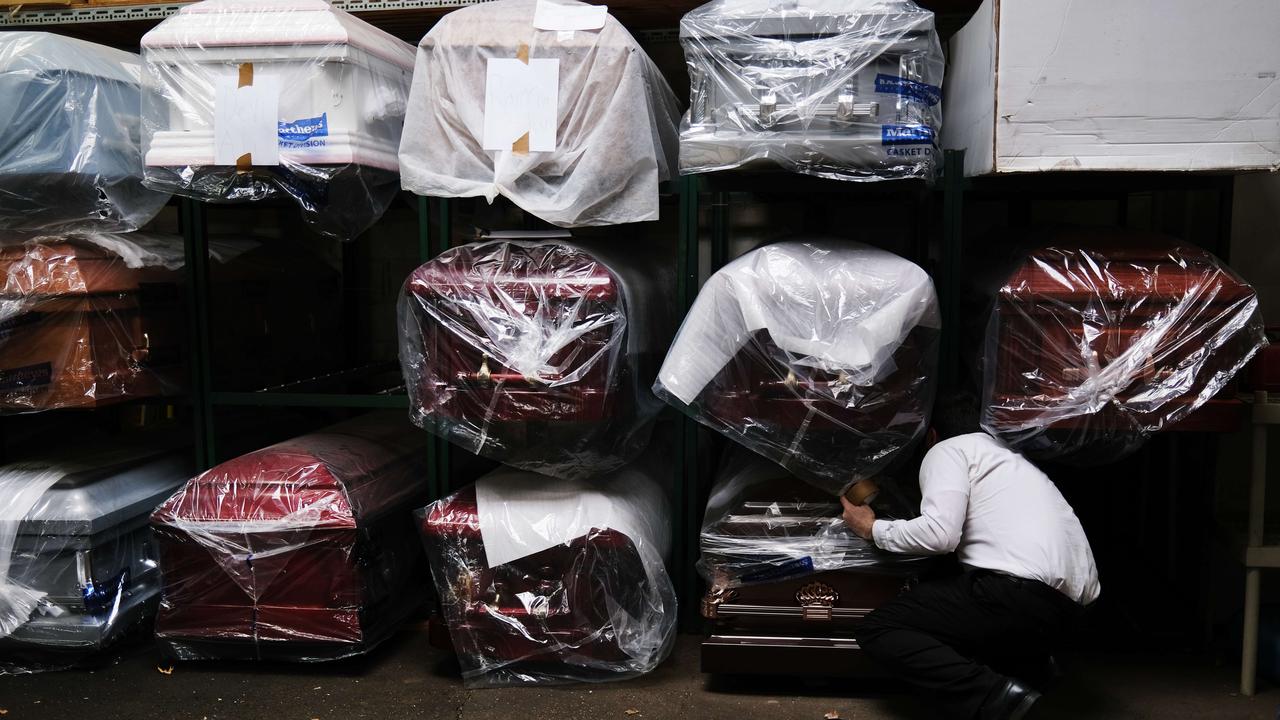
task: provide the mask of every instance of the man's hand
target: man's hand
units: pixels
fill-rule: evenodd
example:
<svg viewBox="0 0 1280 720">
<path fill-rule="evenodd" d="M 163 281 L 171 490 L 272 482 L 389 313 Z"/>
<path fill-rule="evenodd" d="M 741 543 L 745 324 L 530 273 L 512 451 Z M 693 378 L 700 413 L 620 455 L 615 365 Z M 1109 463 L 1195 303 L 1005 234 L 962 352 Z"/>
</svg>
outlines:
<svg viewBox="0 0 1280 720">
<path fill-rule="evenodd" d="M 842 519 L 853 533 L 864 539 L 871 540 L 873 525 L 876 519 L 875 512 L 867 505 L 855 505 L 842 495 L 840 499 L 844 509 Z"/>
</svg>

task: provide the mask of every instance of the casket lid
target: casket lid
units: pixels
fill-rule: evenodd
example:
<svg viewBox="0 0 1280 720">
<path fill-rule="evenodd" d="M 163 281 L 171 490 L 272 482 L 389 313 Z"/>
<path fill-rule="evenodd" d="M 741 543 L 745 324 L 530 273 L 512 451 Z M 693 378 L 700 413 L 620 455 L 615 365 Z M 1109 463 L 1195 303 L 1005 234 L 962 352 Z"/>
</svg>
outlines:
<svg viewBox="0 0 1280 720">
<path fill-rule="evenodd" d="M 376 413 L 258 450 L 220 464 L 193 479 L 153 513 L 153 522 L 174 526 L 215 524 L 249 531 L 330 528 L 354 528 L 386 512 L 418 502 L 425 489 L 421 464 L 425 449 L 425 438 L 398 413 Z"/>
<path fill-rule="evenodd" d="M 1255 294 L 1253 289 L 1212 254 L 1200 248 L 1153 235 L 1129 237 L 1127 241 L 1111 243 L 1104 237 L 1095 242 L 1082 241 L 1057 243 L 1031 251 L 999 290 L 1002 300 L 1017 303 L 1037 303 L 1049 298 L 1062 302 L 1116 302 L 1132 304 L 1137 311 L 1139 297 L 1148 303 L 1178 301 L 1196 294 L 1215 304 L 1234 304 Z"/>
<path fill-rule="evenodd" d="M 189 477 L 190 463 L 180 454 L 160 454 L 153 450 L 113 450 L 72 453 L 72 457 L 14 463 L 0 468 L 0 475 L 24 474 L 34 476 L 52 470 L 65 473 L 36 503 L 25 516 L 19 528 L 19 535 L 90 536 L 134 518 L 145 517 Z"/>
<path fill-rule="evenodd" d="M 354 46 L 410 72 L 413 68 L 415 55 L 413 46 L 343 11 L 333 8 L 324 0 L 205 0 L 183 8 L 142 37 L 141 46 L 148 50 L 166 48 L 191 48 L 193 63 L 200 59 L 194 54 L 205 47 L 278 47 L 301 46 L 313 48 L 317 59 L 322 59 L 315 46 Z"/>
<path fill-rule="evenodd" d="M 877 45 L 891 45 L 934 31 L 934 14 L 909 0 L 752 0 L 719 0 L 702 6 L 688 13 L 681 21 L 681 37 L 715 39 L 732 42 L 744 35 L 753 37 L 810 39 L 847 36 L 850 41 L 864 40 Z"/>
<path fill-rule="evenodd" d="M 122 258 L 102 247 L 78 240 L 69 241 L 55 240 L 10 245 L 5 237 L 0 237 L 0 299 L 33 299 L 59 296 L 135 292 L 145 283 L 176 283 L 180 274 L 163 267 L 130 268 Z"/>
<path fill-rule="evenodd" d="M 629 51 L 640 48 L 638 44 L 625 28 L 611 15 L 606 16 L 604 27 L 599 30 L 574 32 L 571 36 L 560 37 L 555 31 L 538 30 L 533 25 L 536 8 L 536 0 L 496 0 L 458 9 L 446 15 L 424 37 L 420 43 L 421 48 L 483 48 L 501 55 L 503 50 L 509 50 L 509 57 L 514 58 L 520 45 L 529 45 L 531 57 L 556 57 L 557 51 L 573 48 L 590 48 L 596 50 L 620 50 Z M 568 5 L 582 4 L 560 0 L 555 4 Z M 540 42 L 539 38 L 555 38 L 550 42 Z"/>
<path fill-rule="evenodd" d="M 141 60 L 138 55 L 85 41 L 45 32 L 12 31 L 0 33 L 0 74 L 27 72 L 37 76 L 60 72 L 68 72 L 126 83 L 135 86 L 140 84 Z"/>
<path fill-rule="evenodd" d="M 499 241 L 460 248 L 443 254 L 416 269 L 408 281 L 408 290 L 419 296 L 433 296 L 457 300 L 472 297 L 487 297 L 495 290 L 519 302 L 539 298 L 568 299 L 616 300 L 618 290 L 616 280 L 605 264 L 578 248 L 554 242 L 531 244 Z"/>
</svg>

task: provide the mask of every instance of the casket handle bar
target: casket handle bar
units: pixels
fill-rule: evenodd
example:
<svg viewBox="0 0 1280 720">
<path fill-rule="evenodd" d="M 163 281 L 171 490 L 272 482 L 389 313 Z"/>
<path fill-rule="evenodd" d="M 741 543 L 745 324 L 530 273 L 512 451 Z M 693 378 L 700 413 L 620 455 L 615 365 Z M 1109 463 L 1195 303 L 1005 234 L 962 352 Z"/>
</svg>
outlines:
<svg viewBox="0 0 1280 720">
<path fill-rule="evenodd" d="M 846 608 L 836 607 L 824 608 L 816 607 L 810 608 L 804 607 L 770 606 L 725 603 L 714 607 L 717 614 L 709 615 L 704 611 L 703 616 L 711 619 L 741 617 L 739 618 L 800 618 L 804 620 L 821 621 L 839 620 L 844 621 L 860 620 L 872 612 L 872 608 Z"/>
<path fill-rule="evenodd" d="M 824 103 L 813 107 L 809 116 L 846 122 L 876 118 L 879 114 L 879 102 L 855 102 L 853 96 L 841 93 L 836 103 Z M 776 93 L 767 93 L 761 97 L 757 107 L 757 119 L 762 127 L 773 127 L 783 116 L 799 114 L 795 105 L 786 104 L 778 105 Z"/>
<path fill-rule="evenodd" d="M 749 618 L 798 618 L 808 621 L 860 620 L 873 611 L 869 608 L 851 608 L 835 607 L 839 600 L 839 593 L 828 584 L 821 582 L 811 582 L 798 589 L 795 594 L 797 606 L 786 606 L 739 604 L 731 602 L 738 598 L 738 591 L 726 588 L 713 588 L 703 597 L 701 610 L 704 617 L 710 619 L 738 617 Z"/>
<path fill-rule="evenodd" d="M 1133 381 L 1149 384 L 1156 380 L 1162 382 L 1169 379 L 1175 372 L 1175 368 L 1163 367 L 1157 368 L 1153 357 L 1148 355 Z M 1084 382 L 1096 371 L 1088 367 L 1078 367 L 1064 367 L 1062 375 L 1064 380 L 1068 382 Z M 1092 365 L 1101 370 L 1102 365 L 1099 363 L 1097 351 L 1092 351 Z"/>
</svg>

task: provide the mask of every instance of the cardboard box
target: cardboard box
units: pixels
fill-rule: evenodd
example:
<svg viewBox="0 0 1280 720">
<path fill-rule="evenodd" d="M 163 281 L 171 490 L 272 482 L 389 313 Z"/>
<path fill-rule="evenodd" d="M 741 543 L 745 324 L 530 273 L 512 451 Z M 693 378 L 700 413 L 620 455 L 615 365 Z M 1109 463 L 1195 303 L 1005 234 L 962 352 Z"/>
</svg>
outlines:
<svg viewBox="0 0 1280 720">
<path fill-rule="evenodd" d="M 1280 19 L 1280 4 L 1272 0 L 1164 0 L 1158 3 L 1105 0 L 986 0 L 975 15 L 950 41 L 949 66 L 945 84 L 943 147 L 966 150 L 965 175 L 1056 170 L 1202 171 L 1273 170 L 1280 166 Z"/>
</svg>

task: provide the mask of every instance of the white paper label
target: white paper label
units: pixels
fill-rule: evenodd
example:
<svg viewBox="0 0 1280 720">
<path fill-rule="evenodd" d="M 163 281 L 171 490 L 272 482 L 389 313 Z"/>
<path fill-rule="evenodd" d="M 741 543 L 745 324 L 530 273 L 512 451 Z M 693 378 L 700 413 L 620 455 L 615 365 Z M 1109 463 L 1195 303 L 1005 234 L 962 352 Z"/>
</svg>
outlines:
<svg viewBox="0 0 1280 720">
<path fill-rule="evenodd" d="M 606 21 L 608 9 L 607 5 L 561 5 L 545 0 L 537 0 L 533 24 L 536 29 L 556 31 L 588 31 L 602 29 Z"/>
<path fill-rule="evenodd" d="M 214 164 L 219 165 L 235 165 L 238 158 L 247 153 L 251 154 L 253 164 L 257 166 L 279 165 L 278 108 L 281 85 L 279 77 L 260 73 L 255 76 L 251 85 L 238 87 L 238 74 L 217 76 L 214 119 Z"/>
<path fill-rule="evenodd" d="M 559 59 L 530 59 L 528 65 L 517 59 L 495 59 L 488 60 L 485 95 L 485 113 L 482 145 L 484 150 L 510 151 L 514 143 L 528 132 L 530 152 L 550 152 L 556 149 Z"/>
</svg>

